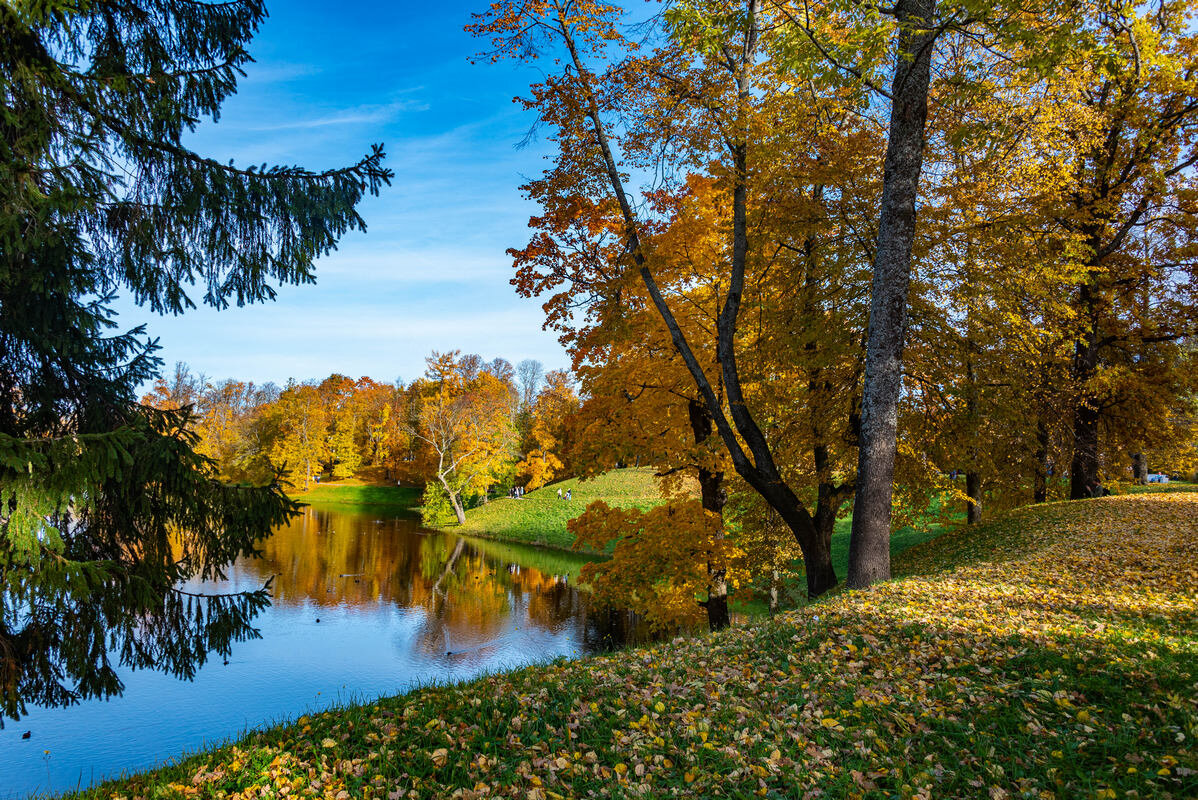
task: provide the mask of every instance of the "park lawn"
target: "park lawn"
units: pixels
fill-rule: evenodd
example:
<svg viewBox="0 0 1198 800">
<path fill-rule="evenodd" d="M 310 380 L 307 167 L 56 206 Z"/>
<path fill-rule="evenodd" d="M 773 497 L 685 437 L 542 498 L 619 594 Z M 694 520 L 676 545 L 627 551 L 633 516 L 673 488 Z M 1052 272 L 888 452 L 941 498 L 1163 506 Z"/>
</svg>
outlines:
<svg viewBox="0 0 1198 800">
<path fill-rule="evenodd" d="M 752 626 L 569 662 L 559 662 L 304 717 L 166 767 L 82 792 L 84 798 L 360 798 L 768 797 L 1191 798 L 1198 795 L 1198 494 L 1131 495 L 1027 507 L 980 526 L 958 529 L 904 551 L 895 562 L 901 577 L 861 592 L 846 592 Z"/>
<path fill-rule="evenodd" d="M 567 530 L 567 522 L 583 513 L 587 505 L 597 500 L 604 500 L 609 506 L 649 510 L 663 502 L 652 468 L 629 468 L 608 471 L 586 481 L 571 477 L 530 492 L 518 499 L 504 497 L 467 511 L 465 524 L 450 524 L 443 529 L 470 536 L 566 549 L 571 549 L 575 539 Z M 568 490 L 572 492 L 571 500 L 558 499 L 557 492 L 559 488 L 564 495 Z"/>
<path fill-rule="evenodd" d="M 413 487 L 382 486 L 351 482 L 339 482 L 330 484 L 311 484 L 308 492 L 298 492 L 290 494 L 293 499 L 309 504 L 337 504 L 400 507 L 411 510 L 420 504 L 421 491 Z"/>
</svg>

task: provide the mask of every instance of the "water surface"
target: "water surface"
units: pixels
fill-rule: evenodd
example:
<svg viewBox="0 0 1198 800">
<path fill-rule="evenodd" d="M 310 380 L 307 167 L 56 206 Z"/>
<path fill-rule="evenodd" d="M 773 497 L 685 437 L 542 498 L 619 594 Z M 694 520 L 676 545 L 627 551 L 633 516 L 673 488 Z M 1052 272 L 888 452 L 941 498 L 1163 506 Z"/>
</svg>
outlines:
<svg viewBox="0 0 1198 800">
<path fill-rule="evenodd" d="M 586 595 L 573 586 L 583 559 L 565 553 L 471 539 L 421 529 L 414 518 L 385 511 L 311 507 L 263 544 L 263 558 L 240 562 L 230 570 L 229 584 L 207 587 L 216 590 L 259 588 L 272 575 L 273 606 L 255 620 L 263 638 L 236 645 L 227 665 L 216 655 L 190 683 L 151 671 L 120 672 L 127 687 L 122 697 L 59 709 L 37 709 L 0 731 L 0 798 L 6 800 L 48 791 L 63 791 L 142 769 L 254 729 L 339 703 L 399 693 L 418 685 L 464 680 L 484 672 L 605 649 L 623 638 L 623 616 L 589 612 Z"/>
</svg>

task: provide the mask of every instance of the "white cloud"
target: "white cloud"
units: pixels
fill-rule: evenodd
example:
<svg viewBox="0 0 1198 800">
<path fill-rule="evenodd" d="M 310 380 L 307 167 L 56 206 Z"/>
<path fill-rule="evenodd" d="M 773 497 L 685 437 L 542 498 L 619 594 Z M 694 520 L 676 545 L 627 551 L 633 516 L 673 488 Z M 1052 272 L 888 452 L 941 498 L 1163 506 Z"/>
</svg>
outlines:
<svg viewBox="0 0 1198 800">
<path fill-rule="evenodd" d="M 305 130 L 332 126 L 354 125 L 385 122 L 404 112 L 419 112 L 428 110 L 428 104 L 418 100 L 399 100 L 382 105 L 364 105 L 353 108 L 340 110 L 321 116 L 303 119 L 293 119 L 266 125 L 258 125 L 247 129 L 254 131 Z"/>
</svg>

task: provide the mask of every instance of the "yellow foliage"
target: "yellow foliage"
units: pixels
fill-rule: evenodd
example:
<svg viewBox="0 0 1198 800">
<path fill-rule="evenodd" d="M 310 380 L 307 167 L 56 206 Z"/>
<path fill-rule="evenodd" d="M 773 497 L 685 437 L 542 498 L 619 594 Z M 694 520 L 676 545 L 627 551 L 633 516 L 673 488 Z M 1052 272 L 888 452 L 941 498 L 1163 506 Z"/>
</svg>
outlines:
<svg viewBox="0 0 1198 800">
<path fill-rule="evenodd" d="M 732 564 L 740 554 L 728 540 L 716 538 L 722 523 L 719 515 L 704 510 L 699 500 L 683 500 L 668 503 L 648 511 L 612 508 L 602 501 L 593 502 L 581 516 L 569 522 L 569 530 L 576 538 L 576 546 L 602 551 L 614 542 L 610 560 L 584 565 L 582 577 L 600 604 L 631 609 L 646 619 L 650 625 L 659 629 L 674 629 L 680 626 L 696 624 L 705 617 L 698 600 L 708 592 L 708 565 Z M 739 577 L 731 572 L 728 581 L 733 582 Z"/>
</svg>

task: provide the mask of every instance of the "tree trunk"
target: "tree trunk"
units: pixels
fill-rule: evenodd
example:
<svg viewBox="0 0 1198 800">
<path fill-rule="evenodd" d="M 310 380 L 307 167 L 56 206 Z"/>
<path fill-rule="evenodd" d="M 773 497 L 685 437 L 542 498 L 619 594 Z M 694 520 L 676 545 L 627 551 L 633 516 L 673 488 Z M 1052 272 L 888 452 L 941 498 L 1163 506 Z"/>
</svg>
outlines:
<svg viewBox="0 0 1198 800">
<path fill-rule="evenodd" d="M 916 202 L 923 156 L 931 55 L 936 33 L 928 29 L 936 17 L 936 0 L 899 0 L 897 6 L 897 53 L 892 88 L 892 103 L 872 285 L 871 309 L 865 369 L 858 470 L 847 583 L 850 588 L 863 588 L 890 577 L 889 547 L 893 474 L 896 449 L 898 399 L 900 388 Z"/>
<path fill-rule="evenodd" d="M 980 522 L 981 512 L 981 478 L 978 472 L 970 471 L 966 473 L 967 517 L 967 524 L 972 525 Z"/>
<path fill-rule="evenodd" d="M 1036 433 L 1037 447 L 1035 455 L 1036 461 L 1036 469 L 1034 491 L 1034 503 L 1044 503 L 1047 499 L 1048 455 L 1049 434 L 1047 426 L 1043 420 L 1038 420 Z"/>
<path fill-rule="evenodd" d="M 1133 474 L 1135 482 L 1140 485 L 1146 485 L 1148 472 L 1147 462 L 1144 453 L 1140 452 L 1133 455 Z"/>
<path fill-rule="evenodd" d="M 836 516 L 841 504 L 840 500 L 836 498 L 837 492 L 836 488 L 827 483 L 821 483 L 818 489 L 819 498 L 814 519 L 814 524 L 816 535 L 822 549 L 829 553 L 829 562 L 831 540 L 835 525 Z"/>
<path fill-rule="evenodd" d="M 713 631 L 728 627 L 730 623 L 727 592 L 726 565 L 722 560 L 709 560 L 707 564 L 709 579 L 708 596 L 704 604 L 707 612 L 709 627 Z M 715 535 L 717 543 L 723 540 L 722 512 L 727 500 L 727 492 L 723 485 L 723 474 L 700 467 L 698 473 L 703 509 L 719 515 L 721 522 Z M 702 401 L 692 398 L 688 404 L 689 417 L 696 443 L 701 444 L 712 434 L 713 420 Z"/>
<path fill-rule="evenodd" d="M 448 483 L 442 475 L 438 475 L 438 479 L 446 493 L 459 525 L 464 524 L 465 520 L 464 510 L 459 496 L 450 487 Z"/>
<path fill-rule="evenodd" d="M 724 303 L 717 321 L 717 355 L 733 429 L 724 413 L 723 404 L 686 339 L 675 316 L 657 284 L 642 249 L 641 232 L 602 119 L 600 109 L 564 14 L 559 13 L 559 31 L 569 52 L 585 96 L 586 112 L 592 123 L 595 142 L 603 158 L 605 170 L 623 219 L 627 246 L 652 301 L 670 333 L 671 340 L 690 373 L 738 474 L 774 508 L 794 535 L 807 565 L 808 596 L 817 597 L 837 584 L 829 553 L 819 546 L 810 514 L 781 476 L 765 436 L 750 412 L 741 390 L 736 357 L 735 340 L 747 255 L 747 145 L 744 139 L 731 146 L 736 178 L 734 185 L 732 267 Z M 751 63 L 756 50 L 760 5 L 756 0 L 749 0 L 749 15 L 753 26 L 735 70 L 739 97 L 746 102 L 751 98 Z"/>
<path fill-rule="evenodd" d="M 1071 499 L 1091 498 L 1098 483 L 1098 433 L 1099 411 L 1084 400 L 1075 408 L 1073 429 L 1074 451 L 1071 466 Z"/>
<path fill-rule="evenodd" d="M 1073 453 L 1070 471 L 1070 499 L 1079 499 L 1092 497 L 1098 481 L 1099 424 L 1101 413 L 1089 394 L 1089 383 L 1097 373 L 1099 361 L 1098 301 L 1093 283 L 1083 283 L 1079 289 L 1078 302 L 1079 316 L 1089 324 L 1084 336 L 1077 339 L 1070 377 L 1080 393 L 1073 410 Z M 1091 233 L 1088 237 L 1094 249 L 1099 238 L 1097 233 Z"/>
<path fill-rule="evenodd" d="M 853 492 L 853 486 L 851 482 L 837 486 L 831 482 L 832 470 L 828 448 L 823 442 L 823 431 L 818 424 L 812 423 L 812 438 L 817 442 L 813 448 L 813 462 L 819 480 L 815 510 L 812 516 L 812 529 L 818 551 L 821 555 L 820 580 L 826 584 L 830 581 L 826 588 L 832 588 L 837 581 L 831 561 L 831 539 L 834 531 L 836 519 L 841 507 Z"/>
</svg>

